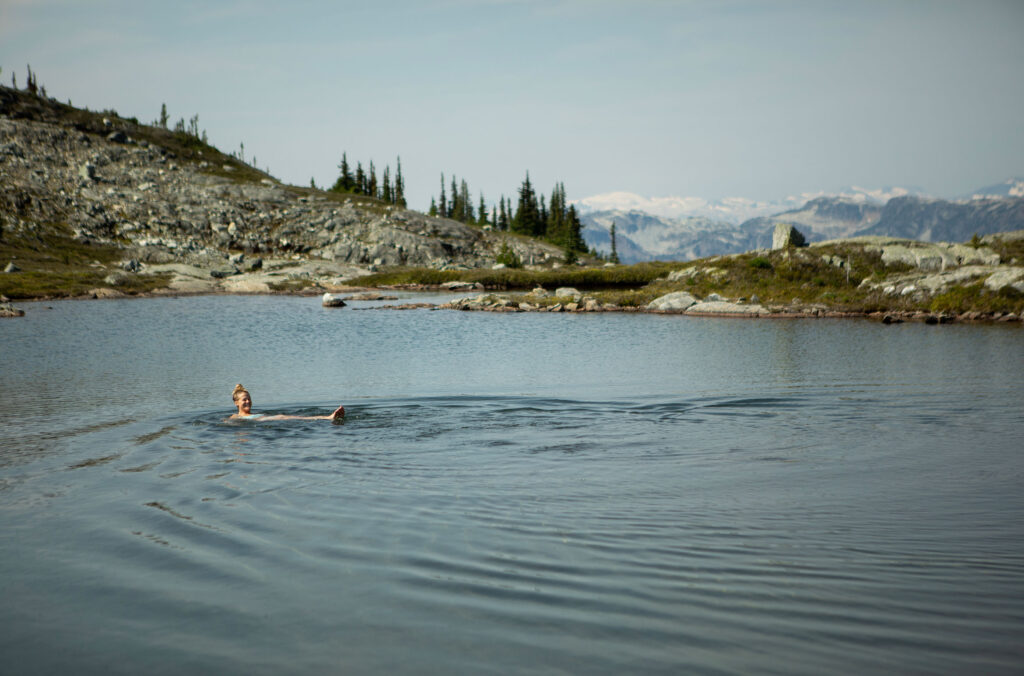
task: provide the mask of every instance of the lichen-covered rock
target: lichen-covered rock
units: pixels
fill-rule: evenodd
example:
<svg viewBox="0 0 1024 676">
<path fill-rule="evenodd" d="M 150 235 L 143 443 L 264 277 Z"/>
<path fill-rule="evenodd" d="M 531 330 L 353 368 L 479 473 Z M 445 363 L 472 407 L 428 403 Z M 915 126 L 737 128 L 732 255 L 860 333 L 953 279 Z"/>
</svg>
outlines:
<svg viewBox="0 0 1024 676">
<path fill-rule="evenodd" d="M 711 302 L 699 302 L 689 307 L 684 313 L 688 315 L 718 315 L 741 316 L 753 317 L 772 314 L 767 308 L 757 304 L 743 304 L 724 301 L 713 301 Z"/>
<path fill-rule="evenodd" d="M 987 277 L 984 282 L 985 287 L 991 290 L 996 291 L 1008 286 L 1019 292 L 1024 293 L 1024 267 L 1015 267 L 1017 266 L 996 272 Z"/>
<path fill-rule="evenodd" d="M 682 312 L 699 302 L 697 298 L 688 292 L 674 292 L 662 296 L 650 302 L 647 306 L 647 310 L 669 312 Z"/>
</svg>

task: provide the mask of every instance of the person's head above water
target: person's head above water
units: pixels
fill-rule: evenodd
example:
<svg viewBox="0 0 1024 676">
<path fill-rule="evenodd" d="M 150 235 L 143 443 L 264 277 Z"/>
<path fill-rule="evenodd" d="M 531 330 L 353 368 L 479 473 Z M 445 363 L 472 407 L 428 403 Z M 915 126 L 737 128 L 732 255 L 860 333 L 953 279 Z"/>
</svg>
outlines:
<svg viewBox="0 0 1024 676">
<path fill-rule="evenodd" d="M 256 415 L 251 413 L 252 401 L 250 394 L 240 382 L 233 388 L 232 399 L 238 409 L 237 413 L 231 415 L 228 419 L 248 418 L 262 421 L 267 420 L 330 420 L 334 421 L 343 419 L 345 414 L 344 406 L 340 406 L 329 415 L 311 416 L 300 416 L 279 414 L 273 415 Z"/>
<path fill-rule="evenodd" d="M 238 383 L 235 387 L 232 393 L 232 399 L 238 409 L 238 414 L 249 414 L 252 406 L 251 396 L 242 384 Z"/>
</svg>

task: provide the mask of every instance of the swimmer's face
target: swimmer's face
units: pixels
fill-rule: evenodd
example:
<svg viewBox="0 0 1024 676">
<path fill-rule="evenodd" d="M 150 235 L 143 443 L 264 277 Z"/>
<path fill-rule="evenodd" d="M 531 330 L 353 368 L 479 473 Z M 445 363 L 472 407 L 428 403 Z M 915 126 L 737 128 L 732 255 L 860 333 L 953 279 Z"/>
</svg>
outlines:
<svg viewBox="0 0 1024 676">
<path fill-rule="evenodd" d="M 247 392 L 242 392 L 236 397 L 235 402 L 239 410 L 239 412 L 247 414 L 251 411 L 251 406 L 252 404 L 250 396 Z"/>
</svg>

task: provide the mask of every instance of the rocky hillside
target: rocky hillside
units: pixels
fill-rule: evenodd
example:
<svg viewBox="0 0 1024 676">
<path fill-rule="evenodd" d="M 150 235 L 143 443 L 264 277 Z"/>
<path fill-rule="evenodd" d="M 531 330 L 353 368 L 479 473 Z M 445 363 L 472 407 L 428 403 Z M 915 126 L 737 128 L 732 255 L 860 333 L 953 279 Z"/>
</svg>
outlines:
<svg viewBox="0 0 1024 676">
<path fill-rule="evenodd" d="M 110 263 L 128 275 L 180 271 L 159 266 L 188 265 L 207 279 L 224 279 L 249 270 L 257 259 L 265 267 L 315 259 L 336 279 L 354 276 L 377 266 L 490 266 L 505 243 L 524 261 L 538 263 L 561 259 L 560 249 L 530 239 L 492 232 L 390 205 L 371 199 L 286 185 L 188 134 L 145 125 L 112 113 L 92 113 L 10 88 L 0 88 L 0 255 L 16 258 L 19 246 L 51 247 L 62 237 L 75 246 L 116 247 L 122 254 Z M 0 265 L 42 273 L 43 257 L 30 261 L 0 260 Z"/>
</svg>

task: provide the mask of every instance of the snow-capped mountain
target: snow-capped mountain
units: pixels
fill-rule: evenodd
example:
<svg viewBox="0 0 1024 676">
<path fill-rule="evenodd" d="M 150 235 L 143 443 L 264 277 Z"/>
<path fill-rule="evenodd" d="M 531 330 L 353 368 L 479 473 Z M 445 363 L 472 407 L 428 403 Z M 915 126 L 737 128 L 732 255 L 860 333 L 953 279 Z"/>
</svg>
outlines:
<svg viewBox="0 0 1024 676">
<path fill-rule="evenodd" d="M 664 219 L 682 219 L 696 217 L 738 225 L 750 219 L 800 208 L 811 200 L 824 197 L 842 197 L 852 202 L 883 204 L 893 197 L 912 195 L 924 195 L 923 191 L 915 188 L 890 187 L 879 189 L 866 189 L 856 186 L 851 186 L 838 193 L 807 192 L 771 201 L 759 201 L 742 197 L 729 197 L 713 200 L 696 197 L 646 197 L 627 192 L 614 192 L 591 196 L 572 202 L 580 214 L 610 211 L 638 211 Z"/>
<path fill-rule="evenodd" d="M 581 216 L 585 241 L 601 253 L 610 251 L 609 228 L 615 223 L 617 249 L 621 262 L 630 263 L 646 260 L 687 260 L 708 256 L 742 252 L 770 246 L 774 225 L 780 221 L 796 226 L 810 242 L 864 234 L 881 234 L 925 240 L 965 241 L 974 235 L 1024 228 L 1024 179 L 1013 179 L 972 192 L 970 197 L 954 201 L 926 197 L 920 189 L 888 188 L 873 190 L 853 186 L 838 194 L 806 193 L 772 202 L 759 202 L 742 198 L 708 201 L 697 198 L 647 198 L 629 193 L 609 193 L 575 201 Z"/>
</svg>

